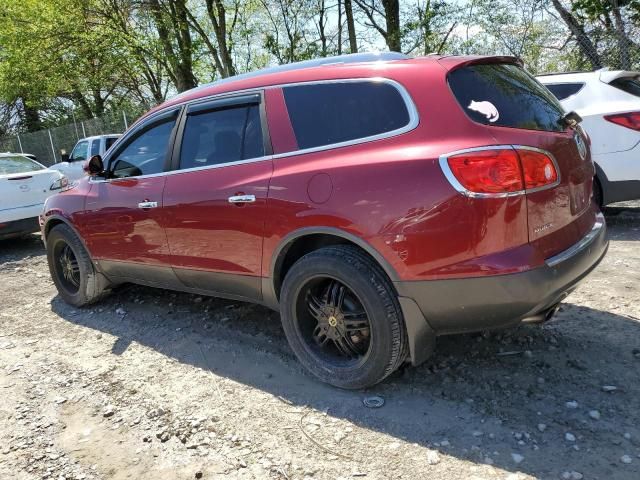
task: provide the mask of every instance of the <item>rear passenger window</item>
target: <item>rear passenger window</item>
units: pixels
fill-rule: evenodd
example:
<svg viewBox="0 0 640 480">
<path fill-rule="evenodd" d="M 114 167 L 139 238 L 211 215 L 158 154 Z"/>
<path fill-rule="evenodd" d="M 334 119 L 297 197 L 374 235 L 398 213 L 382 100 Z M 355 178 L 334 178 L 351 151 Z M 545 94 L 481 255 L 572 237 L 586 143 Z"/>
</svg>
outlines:
<svg viewBox="0 0 640 480">
<path fill-rule="evenodd" d="M 111 137 L 109 137 L 105 139 L 105 152 L 114 144 L 117 139 L 118 138 Z"/>
<path fill-rule="evenodd" d="M 584 87 L 584 83 L 561 83 L 557 84 L 544 84 L 554 95 L 558 100 L 563 100 L 577 93 Z"/>
<path fill-rule="evenodd" d="M 564 131 L 565 127 L 559 122 L 565 113 L 553 94 L 519 66 L 511 64 L 476 64 L 456 69 L 448 75 L 449 84 L 457 101 L 468 116 L 474 121 L 482 124 L 533 130 L 554 131 Z"/>
<path fill-rule="evenodd" d="M 299 148 L 304 149 L 329 145 L 361 139 L 396 131 L 410 124 L 410 115 L 405 102 L 398 89 L 388 83 L 376 81 L 364 81 L 360 82 L 347 82 L 325 83 L 283 87 L 284 96 Z"/>
<path fill-rule="evenodd" d="M 180 155 L 180 168 L 185 169 L 223 164 L 265 156 L 259 109 L 259 105 L 246 105 L 239 107 L 190 113 L 186 121 Z"/>
</svg>

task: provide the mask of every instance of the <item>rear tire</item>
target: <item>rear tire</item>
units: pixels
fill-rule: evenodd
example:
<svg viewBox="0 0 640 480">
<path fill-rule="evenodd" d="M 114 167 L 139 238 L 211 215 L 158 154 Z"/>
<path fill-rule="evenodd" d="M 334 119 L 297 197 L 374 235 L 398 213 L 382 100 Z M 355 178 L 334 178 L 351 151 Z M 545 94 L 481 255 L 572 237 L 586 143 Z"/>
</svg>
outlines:
<svg viewBox="0 0 640 480">
<path fill-rule="evenodd" d="M 67 303 L 77 307 L 81 307 L 95 302 L 104 297 L 109 291 L 109 283 L 104 276 L 96 271 L 87 251 L 80 240 L 71 228 L 63 223 L 52 228 L 47 237 L 47 256 L 50 272 L 55 285 L 61 298 Z"/>
<path fill-rule="evenodd" d="M 319 249 L 300 258 L 287 273 L 283 283 L 281 297 L 281 314 L 284 331 L 291 347 L 303 366 L 319 379 L 334 386 L 347 389 L 358 389 L 371 386 L 383 380 L 400 366 L 407 357 L 408 340 L 401 309 L 392 285 L 385 273 L 372 259 L 355 247 L 342 245 Z"/>
</svg>

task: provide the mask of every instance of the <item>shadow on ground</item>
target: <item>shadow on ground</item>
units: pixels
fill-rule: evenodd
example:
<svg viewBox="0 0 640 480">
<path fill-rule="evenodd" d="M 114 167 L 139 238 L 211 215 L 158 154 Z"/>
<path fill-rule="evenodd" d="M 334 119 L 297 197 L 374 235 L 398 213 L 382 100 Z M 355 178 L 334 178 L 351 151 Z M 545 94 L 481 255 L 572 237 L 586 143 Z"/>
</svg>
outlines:
<svg viewBox="0 0 640 480">
<path fill-rule="evenodd" d="M 539 478 L 558 478 L 564 470 L 582 471 L 586 478 L 640 478 L 640 461 L 637 457 L 640 435 L 640 322 L 636 318 L 565 303 L 555 319 L 543 326 L 523 326 L 510 331 L 479 335 L 463 335 L 440 338 L 436 355 L 421 367 L 404 369 L 370 391 L 343 391 L 321 384 L 306 374 L 292 356 L 280 326 L 278 314 L 262 307 L 216 299 L 201 299 L 185 294 L 132 286 L 121 288 L 91 311 L 72 309 L 57 297 L 52 302 L 52 310 L 69 322 L 116 336 L 111 354 L 122 355 L 133 341 L 151 348 L 182 363 L 207 370 L 277 396 L 296 405 L 306 405 L 374 431 L 439 450 L 443 453 L 476 463 L 491 463 L 508 471 L 522 471 Z M 640 240 L 640 208 L 612 207 L 606 211 L 612 238 L 619 240 Z M 30 255 L 43 255 L 32 238 L 25 244 L 0 244 L 4 262 Z M 381 409 L 366 409 L 362 403 L 364 395 L 382 395 L 387 402 Z M 631 454 L 635 461 L 621 472 L 619 459 L 622 454 Z M 598 409 L 600 420 L 591 419 L 589 411 Z M 119 307 L 127 312 L 122 321 L 115 312 Z M 515 464 L 512 454 L 521 454 L 525 460 Z M 602 385 L 615 385 L 616 391 L 603 391 Z M 577 408 L 567 408 L 566 402 L 577 402 Z M 575 441 L 565 440 L 567 432 L 575 436 Z"/>
<path fill-rule="evenodd" d="M 195 303 L 192 296 L 136 287 L 117 293 L 100 306 L 104 313 L 86 316 L 54 298 L 53 310 L 68 321 L 117 336 L 111 352 L 120 356 L 133 341 L 152 348 L 183 363 L 201 368 L 283 398 L 294 405 L 307 405 L 336 417 L 347 419 L 361 426 L 473 462 L 492 462 L 502 469 L 526 472 L 540 478 L 556 477 L 566 469 L 583 472 L 593 478 L 608 478 L 617 471 L 614 465 L 626 449 L 621 443 L 623 432 L 640 439 L 640 385 L 637 372 L 640 365 L 632 348 L 640 348 L 640 323 L 633 318 L 566 304 L 557 319 L 543 326 L 525 326 L 506 332 L 481 335 L 461 335 L 441 338 L 436 355 L 419 368 L 406 368 L 369 392 L 348 392 L 323 385 L 307 375 L 293 358 L 282 332 L 277 314 L 261 307 L 213 299 Z M 371 411 L 362 405 L 364 395 L 382 395 L 387 402 L 383 408 Z M 121 305 L 129 312 L 121 322 L 113 312 Z M 596 421 L 587 416 L 590 409 L 600 411 L 603 419 Z M 566 466 L 561 470 L 548 459 L 560 456 Z M 603 392 L 602 385 L 618 385 L 616 392 Z M 522 454 L 526 460 L 516 465 L 511 454 Z M 578 401 L 577 409 L 567 409 L 565 402 Z M 576 436 L 577 442 L 565 441 L 567 431 Z M 202 307 L 209 306 L 209 315 L 202 317 Z M 145 301 L 142 305 L 130 302 L 132 298 Z M 625 470 L 640 475 L 636 466 Z M 547 425 L 544 431 L 538 430 L 538 423 Z M 623 339 L 634 339 L 635 347 Z M 168 298 L 173 305 L 167 310 Z"/>
<path fill-rule="evenodd" d="M 37 234 L 22 237 L 3 240 L 0 240 L 0 255 L 2 256 L 0 260 L 0 265 L 10 262 L 19 261 L 31 256 L 36 256 L 44 253 L 44 247 L 42 243 L 41 236 Z"/>
</svg>

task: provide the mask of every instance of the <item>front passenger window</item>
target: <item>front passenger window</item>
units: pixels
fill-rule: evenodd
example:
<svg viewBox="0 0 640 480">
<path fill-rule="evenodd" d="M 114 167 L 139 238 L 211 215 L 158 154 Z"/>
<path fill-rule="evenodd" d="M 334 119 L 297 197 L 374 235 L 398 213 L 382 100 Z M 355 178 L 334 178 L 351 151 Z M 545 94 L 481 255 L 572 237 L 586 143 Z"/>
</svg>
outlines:
<svg viewBox="0 0 640 480">
<path fill-rule="evenodd" d="M 110 160 L 110 177 L 121 178 L 155 174 L 164 171 L 165 162 L 168 152 L 171 135 L 175 122 L 175 117 L 172 117 L 145 129 Z"/>
</svg>

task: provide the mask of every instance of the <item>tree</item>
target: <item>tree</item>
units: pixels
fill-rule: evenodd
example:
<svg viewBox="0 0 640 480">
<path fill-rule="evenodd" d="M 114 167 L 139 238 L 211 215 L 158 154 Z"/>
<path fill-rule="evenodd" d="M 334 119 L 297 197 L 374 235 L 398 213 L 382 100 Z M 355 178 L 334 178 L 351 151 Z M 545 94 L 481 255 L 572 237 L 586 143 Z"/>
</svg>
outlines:
<svg viewBox="0 0 640 480">
<path fill-rule="evenodd" d="M 602 68 L 602 63 L 600 57 L 594 44 L 586 33 L 584 27 L 572 13 L 561 4 L 560 0 L 552 0 L 553 6 L 567 26 L 569 30 L 575 38 L 580 49 L 585 57 L 588 58 L 593 68 Z"/>
<path fill-rule="evenodd" d="M 0 31 L 0 42 L 3 46 L 2 61 L 0 65 L 0 95 L 5 102 L 12 104 L 19 100 L 25 124 L 29 129 L 37 128 L 41 122 L 41 112 L 56 99 L 64 98 L 76 103 L 86 117 L 103 115 L 109 101 L 122 84 L 120 73 L 125 66 L 128 57 L 121 55 L 121 45 L 106 36 L 104 30 L 98 27 L 87 3 L 79 0 L 53 0 L 44 4 L 33 0 L 21 1 L 7 0 L 0 11 L 3 27 Z"/>
<path fill-rule="evenodd" d="M 265 47 L 277 60 L 278 64 L 283 64 L 313 58 L 317 53 L 318 49 L 316 44 L 307 40 L 308 30 L 312 24 L 314 0 L 261 0 L 268 23 L 271 28 L 265 29 Z"/>
<path fill-rule="evenodd" d="M 400 24 L 400 5 L 399 0 L 354 0 L 368 20 L 366 24 L 378 31 L 385 41 L 390 51 L 402 52 L 402 38 Z"/>
<path fill-rule="evenodd" d="M 179 93 L 192 88 L 198 84 L 193 71 L 193 44 L 188 19 L 188 9 L 186 5 L 186 0 L 146 0 L 145 6 L 153 19 L 157 30 L 158 37 L 169 66 L 169 74 Z"/>
<path fill-rule="evenodd" d="M 357 53 L 358 51 L 357 40 L 356 35 L 354 18 L 352 4 L 351 0 L 344 0 L 344 4 L 346 20 L 347 24 L 348 35 L 350 48 L 350 53 Z"/>
</svg>

